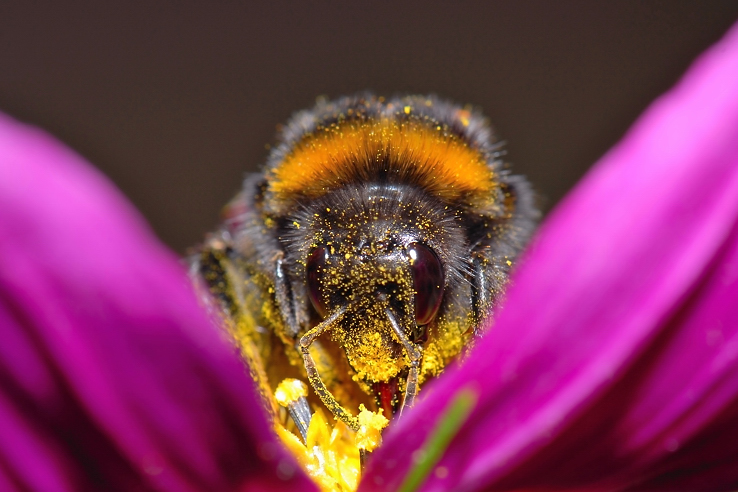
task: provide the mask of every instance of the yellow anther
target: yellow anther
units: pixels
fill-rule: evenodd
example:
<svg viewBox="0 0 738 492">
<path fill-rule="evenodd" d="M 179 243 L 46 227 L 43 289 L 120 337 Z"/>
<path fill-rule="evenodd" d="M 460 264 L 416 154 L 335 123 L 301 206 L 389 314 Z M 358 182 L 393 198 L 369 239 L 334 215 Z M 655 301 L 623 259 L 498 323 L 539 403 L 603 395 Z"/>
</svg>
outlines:
<svg viewBox="0 0 738 492">
<path fill-rule="evenodd" d="M 302 397 L 307 397 L 308 388 L 305 383 L 297 379 L 287 378 L 282 381 L 278 386 L 274 394 L 277 401 L 281 406 L 286 407 L 291 403 L 295 402 Z"/>
<path fill-rule="evenodd" d="M 363 404 L 359 406 L 360 411 L 358 418 L 360 427 L 356 435 L 356 444 L 358 448 L 363 449 L 370 452 L 377 448 L 381 443 L 381 434 L 383 429 L 388 425 L 389 421 L 382 413 L 368 411 Z"/>
</svg>

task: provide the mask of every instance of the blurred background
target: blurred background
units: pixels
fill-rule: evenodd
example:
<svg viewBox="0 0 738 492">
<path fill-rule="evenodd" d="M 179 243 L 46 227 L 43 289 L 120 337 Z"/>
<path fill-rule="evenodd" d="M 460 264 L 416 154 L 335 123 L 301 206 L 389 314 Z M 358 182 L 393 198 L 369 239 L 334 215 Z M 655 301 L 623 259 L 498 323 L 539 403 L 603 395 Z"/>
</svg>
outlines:
<svg viewBox="0 0 738 492">
<path fill-rule="evenodd" d="M 189 2 L 42 2 L 6 0 L 0 3 L 0 109 L 19 119 L 48 129 L 96 165 L 136 204 L 163 240 L 181 253 L 217 224 L 219 210 L 235 193 L 245 172 L 256 170 L 266 155 L 265 145 L 274 142 L 275 127 L 295 111 L 312 105 L 317 95 L 332 97 L 368 89 L 380 94 L 431 93 L 482 108 L 507 144 L 508 160 L 534 183 L 548 211 L 622 134 L 652 100 L 671 86 L 697 55 L 719 39 L 738 18 L 738 1 L 646 1 L 642 2 L 536 1 L 403 2 L 399 1 L 305 2 L 292 1 L 246 2 L 227 1 Z"/>
</svg>

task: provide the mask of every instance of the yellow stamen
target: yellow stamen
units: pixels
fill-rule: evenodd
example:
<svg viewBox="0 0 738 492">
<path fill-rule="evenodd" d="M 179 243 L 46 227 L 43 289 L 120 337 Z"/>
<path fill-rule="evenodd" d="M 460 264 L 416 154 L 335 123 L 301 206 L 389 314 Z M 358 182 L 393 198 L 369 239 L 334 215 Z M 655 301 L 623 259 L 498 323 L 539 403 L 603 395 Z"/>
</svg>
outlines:
<svg viewBox="0 0 738 492">
<path fill-rule="evenodd" d="M 287 378 L 278 385 L 274 394 L 277 401 L 280 405 L 285 407 L 303 397 L 307 397 L 308 391 L 307 385 L 303 382 L 297 379 Z"/>
<path fill-rule="evenodd" d="M 389 422 L 382 414 L 368 411 L 362 403 L 358 417 L 360 427 L 356 435 L 356 444 L 358 448 L 371 452 L 381 444 L 381 432 L 387 426 Z"/>
</svg>

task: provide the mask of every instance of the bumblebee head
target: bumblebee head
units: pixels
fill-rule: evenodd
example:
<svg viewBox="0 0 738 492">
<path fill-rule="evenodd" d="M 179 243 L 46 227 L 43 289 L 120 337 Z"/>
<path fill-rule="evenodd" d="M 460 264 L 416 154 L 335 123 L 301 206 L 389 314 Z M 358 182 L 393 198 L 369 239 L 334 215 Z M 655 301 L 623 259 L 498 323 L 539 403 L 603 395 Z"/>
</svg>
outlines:
<svg viewBox="0 0 738 492">
<path fill-rule="evenodd" d="M 443 298 L 445 282 L 443 268 L 439 258 L 429 246 L 408 238 L 389 237 L 385 241 L 367 238 L 354 243 L 350 242 L 319 244 L 312 249 L 307 259 L 306 266 L 309 297 L 316 311 L 325 317 L 331 312 L 343 308 L 358 314 L 363 312 L 374 319 L 383 318 L 384 314 L 377 316 L 389 309 L 397 318 L 412 321 L 411 325 L 424 326 L 431 322 L 437 314 Z M 408 333 L 411 340 L 417 343 L 419 334 L 412 331 Z"/>
<path fill-rule="evenodd" d="M 449 284 L 448 261 L 456 243 L 463 239 L 448 233 L 448 228 L 457 228 L 452 218 L 444 216 L 444 209 L 421 200 L 409 190 L 395 187 L 366 186 L 331 195 L 329 204 L 311 205 L 293 226 L 293 234 L 302 236 L 302 251 L 307 295 L 316 312 L 325 319 L 339 310 L 346 313 L 330 331 L 333 338 L 344 348 L 349 362 L 363 380 L 386 381 L 400 372 L 408 363 L 401 338 L 422 345 L 427 334 L 426 330 L 442 310 L 444 295 Z"/>
<path fill-rule="evenodd" d="M 354 244 L 345 242 L 337 248 L 332 244 L 315 246 L 307 260 L 307 283 L 310 300 L 317 311 L 324 317 L 335 311 L 345 309 L 347 314 L 332 333 L 334 338 L 342 345 L 352 366 L 363 379 L 375 382 L 385 381 L 397 375 L 407 364 L 398 330 L 407 339 L 415 343 L 424 341 L 426 325 L 434 319 L 440 307 L 444 291 L 444 278 L 443 269 L 439 259 L 428 246 L 417 242 L 404 243 L 393 238 L 387 240 L 364 240 Z"/>
</svg>

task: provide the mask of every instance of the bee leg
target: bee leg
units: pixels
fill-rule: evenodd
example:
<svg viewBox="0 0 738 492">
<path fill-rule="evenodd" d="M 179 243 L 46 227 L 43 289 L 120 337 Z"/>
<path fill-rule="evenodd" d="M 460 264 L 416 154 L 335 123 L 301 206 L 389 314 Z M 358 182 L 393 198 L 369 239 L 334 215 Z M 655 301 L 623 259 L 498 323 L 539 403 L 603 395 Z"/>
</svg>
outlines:
<svg viewBox="0 0 738 492">
<path fill-rule="evenodd" d="M 300 339 L 299 344 L 308 378 L 316 393 L 328 409 L 337 418 L 342 421 L 353 430 L 358 431 L 359 427 L 358 418 L 352 416 L 350 412 L 343 407 L 339 403 L 327 388 L 321 378 L 315 366 L 315 363 L 309 351 L 310 346 L 314 340 L 326 331 L 330 329 L 335 322 L 342 317 L 345 312 L 345 307 L 334 312 L 322 322 L 310 330 Z"/>
<path fill-rule="evenodd" d="M 389 319 L 393 330 L 402 344 L 410 360 L 410 367 L 406 384 L 406 389 L 403 403 L 399 411 L 400 417 L 405 408 L 411 408 L 414 404 L 415 397 L 418 390 L 418 376 L 419 366 L 422 359 L 422 353 L 420 347 L 409 340 L 409 339 L 400 326 L 391 310 L 387 309 L 385 311 Z"/>
<path fill-rule="evenodd" d="M 292 287 L 284 267 L 283 253 L 279 252 L 275 260 L 275 296 L 282 318 L 285 322 L 287 333 L 293 337 L 299 332 L 299 328 L 293 304 L 294 295 Z M 287 402 L 287 409 L 291 417 L 303 438 L 304 442 L 307 442 L 307 432 L 312 416 L 309 404 L 306 398 L 303 396 L 292 401 Z"/>
<path fill-rule="evenodd" d="M 475 335 L 479 335 L 483 324 L 487 317 L 492 306 L 492 288 L 490 285 L 490 281 L 488 269 L 485 264 L 486 262 L 483 258 L 474 257 L 472 260 L 473 275 L 471 280 L 472 308 L 473 326 Z"/>
<path fill-rule="evenodd" d="M 275 295 L 278 306 L 283 319 L 285 321 L 287 330 L 289 335 L 294 337 L 300 329 L 297 325 L 295 313 L 293 308 L 292 299 L 293 298 L 291 286 L 284 267 L 284 263 L 283 254 L 280 252 L 275 261 Z"/>
<path fill-rule="evenodd" d="M 492 316 L 492 312 L 504 289 L 509 271 L 510 261 L 507 261 L 508 256 L 488 258 L 480 256 L 473 256 L 472 261 L 473 276 L 471 280 L 472 290 L 472 310 L 474 335 L 478 336 L 482 334 L 484 329 L 488 327 Z"/>
</svg>

